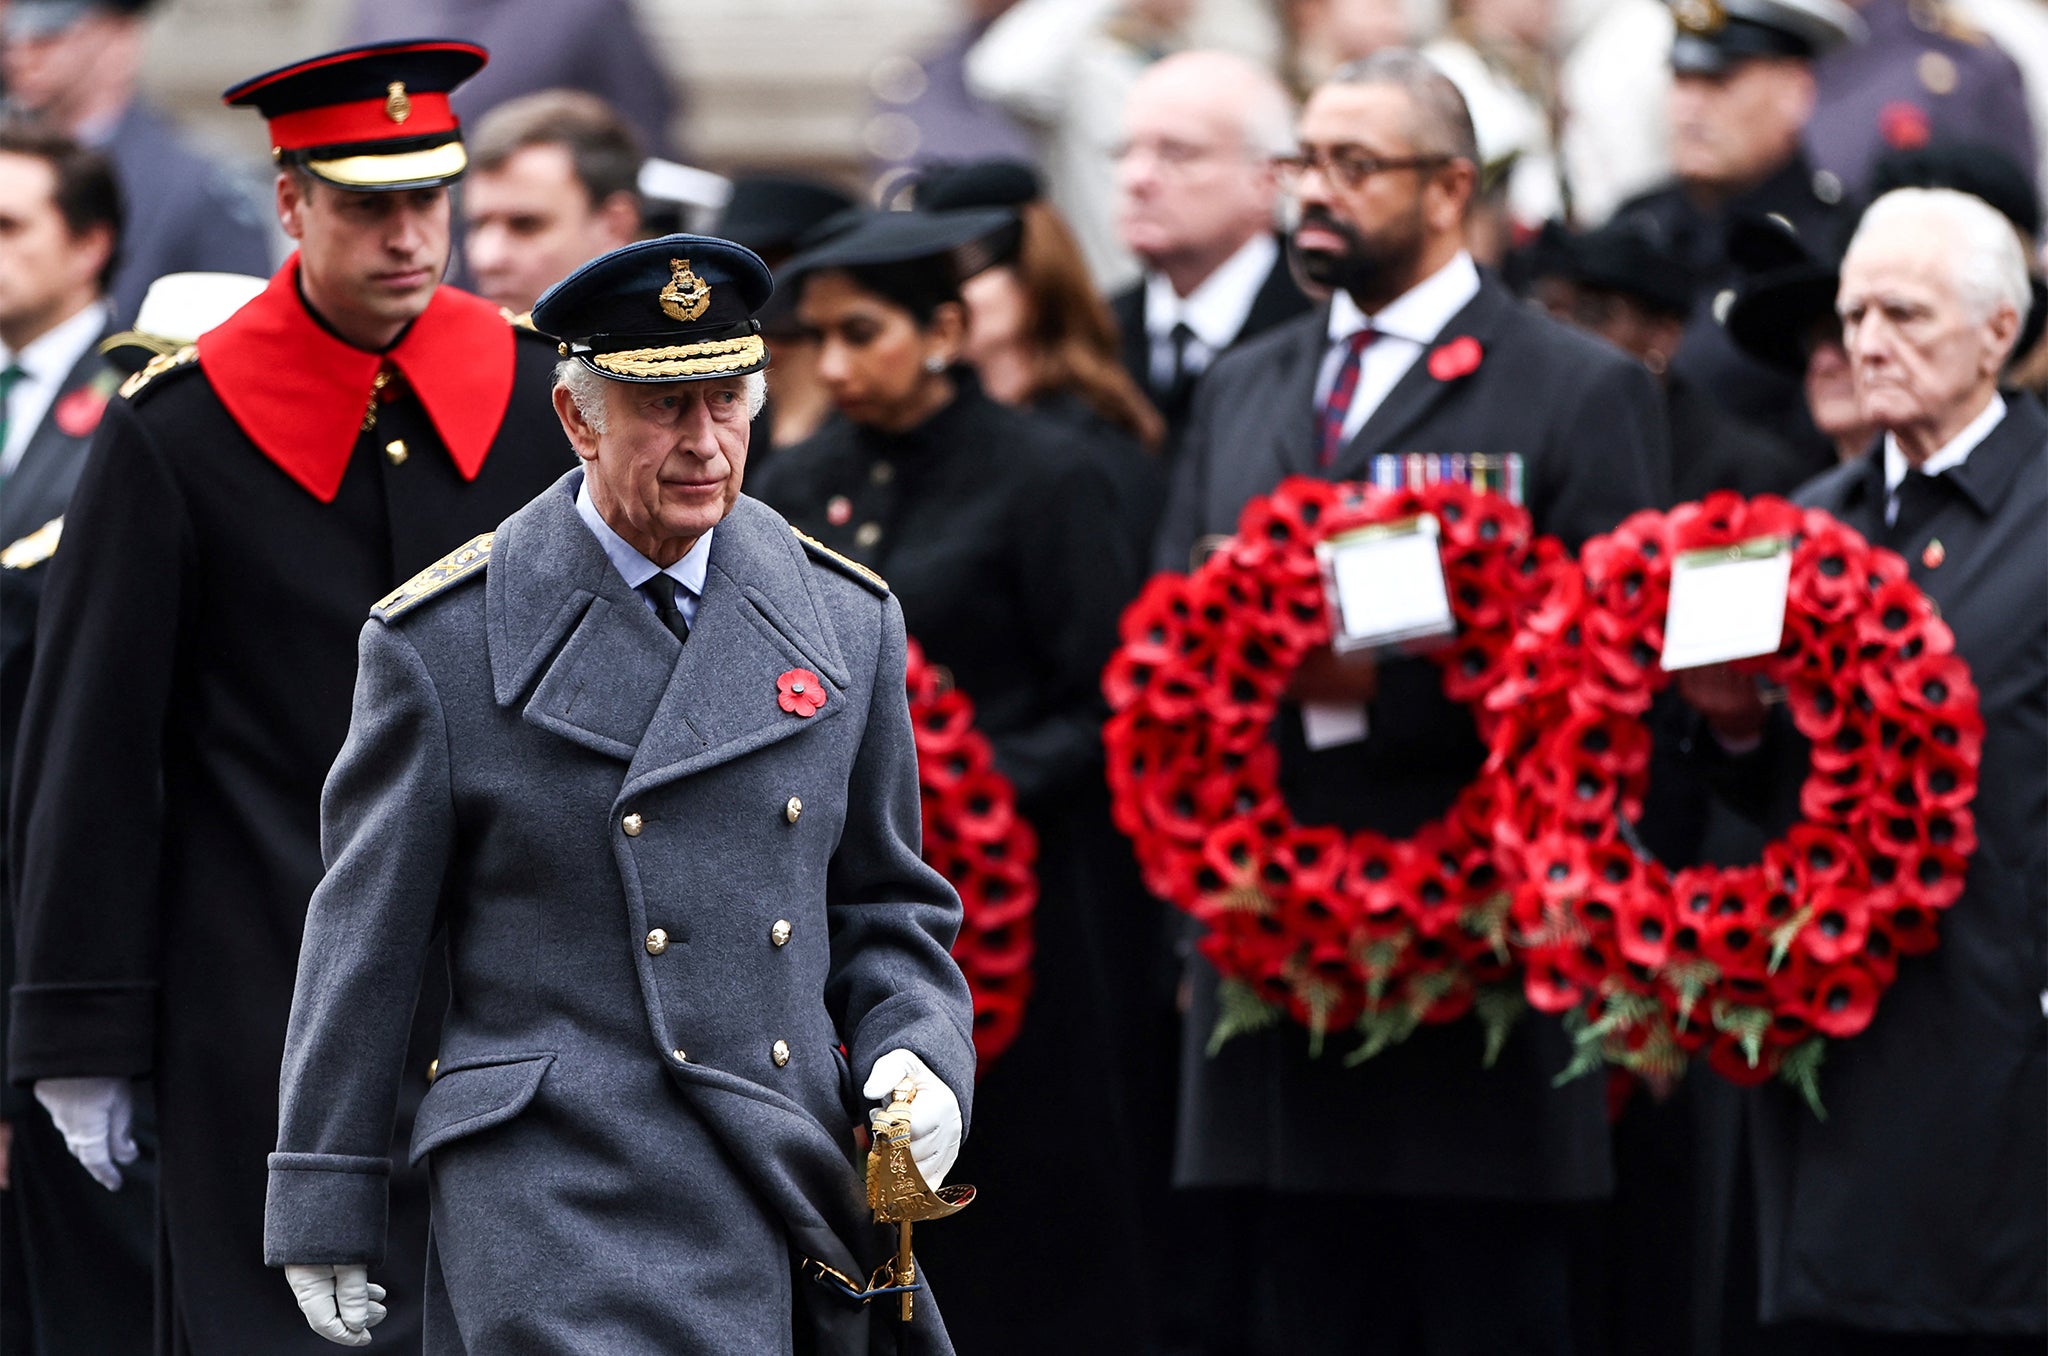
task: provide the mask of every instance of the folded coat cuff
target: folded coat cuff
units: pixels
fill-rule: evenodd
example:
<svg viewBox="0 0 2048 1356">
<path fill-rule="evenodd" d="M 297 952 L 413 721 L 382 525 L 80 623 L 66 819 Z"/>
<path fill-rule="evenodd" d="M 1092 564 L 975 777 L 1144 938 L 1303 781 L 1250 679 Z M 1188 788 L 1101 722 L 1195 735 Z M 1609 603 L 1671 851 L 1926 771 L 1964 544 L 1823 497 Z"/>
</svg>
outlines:
<svg viewBox="0 0 2048 1356">
<path fill-rule="evenodd" d="M 390 1161 L 385 1157 L 282 1152 L 269 1155 L 269 1181 L 265 1212 L 264 1259 L 267 1266 L 335 1264 L 377 1265 L 383 1261 L 387 1227 Z"/>
<path fill-rule="evenodd" d="M 6 1069 L 10 1081 L 23 1085 L 48 1077 L 143 1077 L 153 1071 L 158 985 L 153 981 L 20 984 L 12 990 Z"/>
<path fill-rule="evenodd" d="M 964 1029 L 946 1005 L 904 992 L 875 1007 L 861 1022 L 849 1044 L 849 1062 L 857 1089 L 863 1086 L 877 1058 L 898 1047 L 912 1051 L 954 1093 L 961 1110 L 963 1136 L 971 1120 L 976 1061 L 971 1029 Z"/>
</svg>

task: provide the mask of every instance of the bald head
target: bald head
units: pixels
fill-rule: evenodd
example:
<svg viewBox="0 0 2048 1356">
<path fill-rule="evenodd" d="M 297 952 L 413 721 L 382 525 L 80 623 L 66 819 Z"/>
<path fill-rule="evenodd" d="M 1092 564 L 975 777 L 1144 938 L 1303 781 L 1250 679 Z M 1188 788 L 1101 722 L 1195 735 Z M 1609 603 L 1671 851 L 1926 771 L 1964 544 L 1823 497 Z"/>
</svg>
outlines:
<svg viewBox="0 0 2048 1356">
<path fill-rule="evenodd" d="M 1225 52 L 1199 51 L 1176 54 L 1151 65 L 1137 80 L 1126 103 L 1123 151 L 1119 154 L 1119 230 L 1127 247 L 1149 267 L 1165 274 L 1183 296 L 1254 235 L 1271 230 L 1278 186 L 1269 159 L 1291 149 L 1292 102 L 1276 78 L 1257 64 Z"/>
</svg>

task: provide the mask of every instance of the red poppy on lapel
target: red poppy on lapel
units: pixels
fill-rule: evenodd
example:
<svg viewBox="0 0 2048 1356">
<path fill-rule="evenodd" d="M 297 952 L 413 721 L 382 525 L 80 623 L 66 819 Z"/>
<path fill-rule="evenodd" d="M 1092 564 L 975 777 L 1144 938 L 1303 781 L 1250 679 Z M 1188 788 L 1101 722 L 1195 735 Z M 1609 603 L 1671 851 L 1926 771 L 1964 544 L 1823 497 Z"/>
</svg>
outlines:
<svg viewBox="0 0 2048 1356">
<path fill-rule="evenodd" d="M 826 703 L 826 694 L 820 679 L 807 669 L 792 669 L 777 678 L 778 704 L 786 712 L 805 718 L 813 715 Z"/>
<path fill-rule="evenodd" d="M 109 394 L 93 385 L 72 391 L 57 401 L 53 409 L 53 415 L 58 429 L 66 436 L 76 438 L 87 437 L 95 431 L 108 404 Z"/>
<path fill-rule="evenodd" d="M 1433 378 L 1440 381 L 1448 381 L 1468 375 L 1480 365 L 1484 353 L 1477 340 L 1467 334 L 1456 338 L 1432 350 L 1428 359 L 1428 371 Z"/>
</svg>

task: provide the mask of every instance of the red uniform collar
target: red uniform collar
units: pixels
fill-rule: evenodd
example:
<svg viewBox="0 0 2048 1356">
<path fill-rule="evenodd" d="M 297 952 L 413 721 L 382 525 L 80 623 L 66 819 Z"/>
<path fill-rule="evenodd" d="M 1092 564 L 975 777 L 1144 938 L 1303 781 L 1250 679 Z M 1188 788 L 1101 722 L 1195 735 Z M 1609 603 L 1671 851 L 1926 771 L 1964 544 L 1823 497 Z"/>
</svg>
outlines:
<svg viewBox="0 0 2048 1356">
<path fill-rule="evenodd" d="M 297 253 L 287 260 L 261 294 L 197 341 L 201 368 L 237 426 L 282 470 L 324 504 L 336 497 L 380 372 L 388 363 L 417 396 L 461 475 L 475 479 L 501 424 L 512 391 L 516 360 L 513 330 L 496 307 L 447 285 L 438 287 L 426 309 L 392 348 L 381 354 L 360 350 L 333 335 L 312 316 L 299 294 Z"/>
</svg>

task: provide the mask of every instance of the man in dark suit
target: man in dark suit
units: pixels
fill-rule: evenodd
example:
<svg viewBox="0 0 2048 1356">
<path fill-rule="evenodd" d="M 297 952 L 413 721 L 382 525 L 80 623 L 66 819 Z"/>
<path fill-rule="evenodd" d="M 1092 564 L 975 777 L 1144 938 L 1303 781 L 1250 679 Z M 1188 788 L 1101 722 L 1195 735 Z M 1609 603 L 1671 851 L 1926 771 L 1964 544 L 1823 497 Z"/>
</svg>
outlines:
<svg viewBox="0 0 2048 1356">
<path fill-rule="evenodd" d="M 96 349 L 109 328 L 105 292 L 121 237 L 121 202 L 109 164 L 59 132 L 0 122 L 0 544 L 0 685 L 0 818 L 4 812 L 43 579 L 90 441 L 118 377 Z M 120 1356 L 146 1351 L 150 1340 L 154 1165 L 137 1162 L 123 1191 L 109 1195 L 66 1152 L 64 1137 L 24 1088 L 0 1087 L 0 1251 L 20 1257 L 19 1275 L 0 1282 L 0 1303 L 25 1323 L 23 1353 L 94 1351 Z M 13 975 L 13 930 L 9 911 L 0 907 L 0 985 Z M 0 844 L 0 900 L 8 872 L 5 848 Z"/>
<path fill-rule="evenodd" d="M 1295 283 L 1273 229 L 1277 187 L 1269 157 L 1286 152 L 1292 107 L 1285 90 L 1270 73 L 1239 57 L 1219 52 L 1187 52 L 1158 61 L 1139 77 L 1126 104 L 1124 138 L 1118 162 L 1118 229 L 1123 242 L 1145 266 L 1144 279 L 1110 300 L 1122 337 L 1124 365 L 1167 420 L 1166 452 L 1173 454 L 1185 430 L 1196 379 L 1218 354 L 1309 308 L 1310 303 Z"/>
<path fill-rule="evenodd" d="M 226 100 L 263 111 L 279 156 L 279 222 L 301 247 L 257 297 L 182 351 L 148 365 L 106 408 L 52 560 L 21 725 L 9 829 L 19 952 L 8 1052 L 9 1078 L 34 1085 L 75 1155 L 111 1186 L 120 1183 L 129 1146 L 123 1128 L 139 1079 L 154 1089 L 160 1137 L 159 1349 L 199 1356 L 324 1350 L 260 1260 L 265 1154 L 274 1142 L 279 1069 L 304 910 L 320 874 L 319 788 L 346 735 L 362 611 L 456 543 L 492 526 L 564 472 L 572 455 L 545 404 L 556 348 L 485 302 L 439 284 L 449 256 L 450 184 L 467 162 L 446 92 L 486 59 L 473 44 L 442 39 L 324 55 L 238 84 Z M 425 1269 L 425 1180 L 401 1170 L 391 1186 L 393 1296 L 416 1295 Z M 397 1131 L 403 1146 L 443 1005 L 426 996 Z M 394 1354 L 418 1347 L 418 1307 L 406 1305 L 383 1336 Z"/>
<path fill-rule="evenodd" d="M 1299 124 L 1300 153 L 1284 166 L 1301 208 L 1292 246 L 1307 276 L 1334 291 L 1331 303 L 1224 356 L 1204 378 L 1156 550 L 1156 567 L 1184 571 L 1205 536 L 1232 532 L 1243 504 L 1291 473 L 1360 480 L 1385 453 L 1505 453 L 1520 458 L 1536 528 L 1576 544 L 1653 500 L 1650 470 L 1668 458 L 1658 393 L 1642 365 L 1531 310 L 1477 270 L 1461 244 L 1478 163 L 1470 119 L 1455 87 L 1417 54 L 1393 49 L 1346 68 L 1310 98 Z M 1476 1023 L 1429 1027 L 1359 1068 L 1343 1068 L 1340 1051 L 1313 1059 L 1300 1027 L 1272 1028 L 1203 1054 L 1217 1015 L 1217 976 L 1203 961 L 1191 962 L 1176 1170 L 1181 1186 L 1253 1188 L 1262 1218 L 1258 1240 L 1237 1259 L 1257 1295 L 1264 1349 L 1299 1353 L 1569 1351 L 1569 1208 L 1612 1189 L 1602 1091 L 1592 1079 L 1553 1089 L 1569 1048 L 1557 1024 L 1525 1016 L 1489 1071 Z M 1405 836 L 1444 809 L 1477 769 L 1481 755 L 1468 712 L 1444 698 L 1436 666 L 1422 659 L 1338 660 L 1325 649 L 1303 665 L 1276 729 L 1288 802 L 1303 821 Z"/>
<path fill-rule="evenodd" d="M 2048 1309 L 2048 1023 L 2048 649 L 2048 417 L 2031 395 L 1999 393 L 1997 381 L 2030 306 L 2026 262 L 2009 222 L 1980 200 L 1950 189 L 1900 189 L 1871 205 L 1843 261 L 1837 305 L 1862 407 L 1883 435 L 1863 456 L 1808 484 L 1797 496 L 1903 556 L 1911 579 L 1932 598 L 1970 669 L 1984 720 L 1975 831 L 1963 894 L 1941 918 L 1939 948 L 1903 960 L 1867 1031 L 1831 1046 L 1820 1082 L 1829 1116 L 1821 1122 L 1781 1087 L 1756 1089 L 1745 1108 L 1754 1176 L 1754 1251 L 1760 1332 L 1730 1333 L 1727 1350 L 1869 1356 L 1908 1350 L 1933 1356 L 1997 1356 L 2040 1351 Z M 1763 704 L 1753 683 L 1716 668 L 1682 674 L 1680 689 L 1713 729 L 1702 750 L 1720 762 L 1724 788 L 1773 832 L 1791 821 L 1810 754 L 1788 720 Z"/>
<path fill-rule="evenodd" d="M 107 294 L 117 322 L 131 322 L 151 281 L 164 274 L 185 271 L 218 271 L 268 275 L 273 259 L 265 206 L 253 179 L 244 181 L 219 162 L 192 148 L 167 116 L 140 95 L 138 88 L 149 0 L 15 0 L 6 13 L 4 58 L 9 105 L 49 120 L 80 141 L 98 148 L 113 164 L 126 212 L 123 249 Z"/>
</svg>

